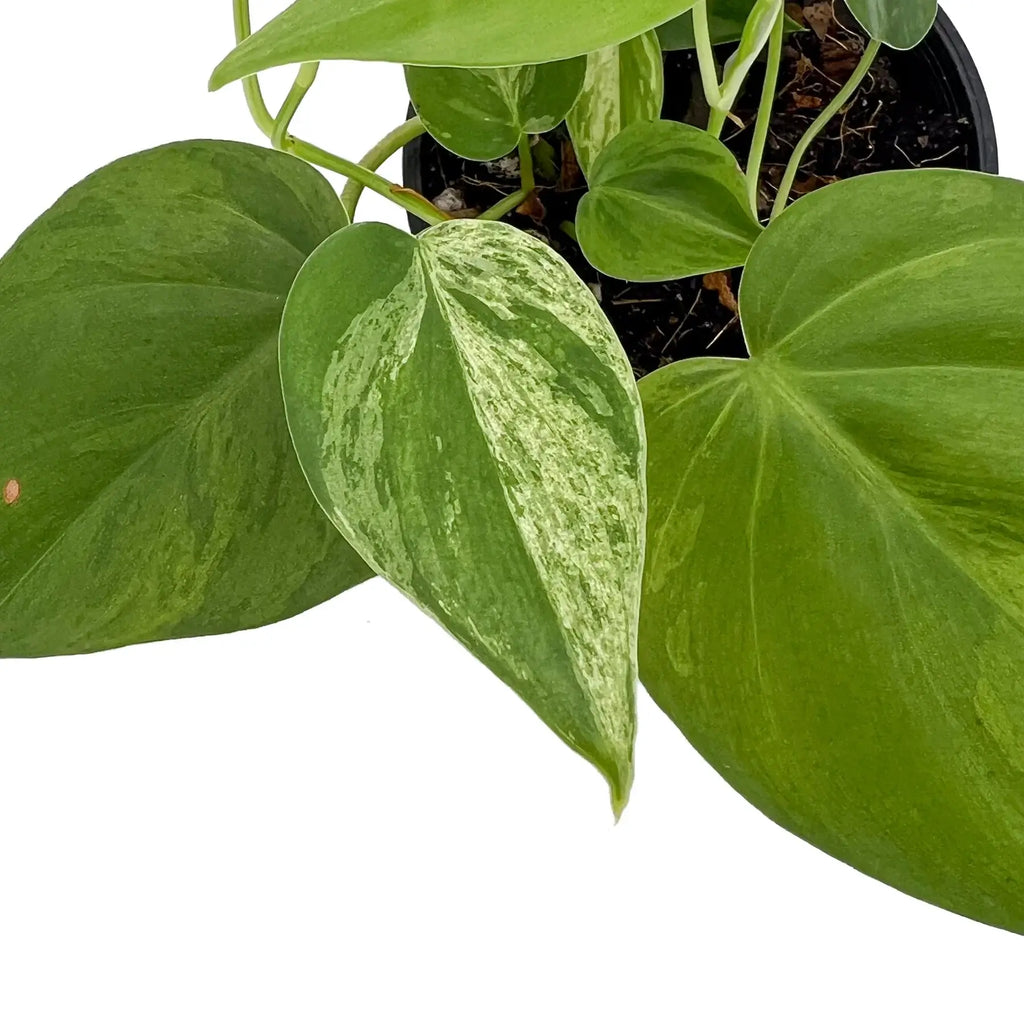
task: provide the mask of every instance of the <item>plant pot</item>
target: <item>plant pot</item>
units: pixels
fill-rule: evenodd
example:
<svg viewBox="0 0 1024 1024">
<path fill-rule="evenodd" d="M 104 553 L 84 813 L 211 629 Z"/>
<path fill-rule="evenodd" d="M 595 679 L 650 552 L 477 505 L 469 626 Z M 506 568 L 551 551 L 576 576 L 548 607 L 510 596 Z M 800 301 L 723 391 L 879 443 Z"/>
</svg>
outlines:
<svg viewBox="0 0 1024 1024">
<path fill-rule="evenodd" d="M 948 17 L 941 10 L 932 32 L 919 47 L 906 53 L 884 49 L 870 77 L 847 109 L 848 116 L 829 128 L 811 148 L 797 185 L 797 194 L 855 174 L 922 166 L 952 167 L 997 174 L 998 160 L 995 127 L 983 83 L 968 50 Z M 516 226 L 543 234 L 594 290 L 615 327 L 639 378 L 665 364 L 697 355 L 741 356 L 747 353 L 734 307 L 740 272 L 654 284 L 631 284 L 598 275 L 560 225 L 572 220 L 585 187 L 582 179 L 568 187 L 551 181 L 539 193 L 548 215 L 541 221 L 515 213 L 506 218 Z M 806 32 L 791 38 L 780 77 L 780 93 L 765 162 L 764 207 L 797 140 L 835 90 L 826 83 L 846 68 L 843 50 Z M 468 209 L 487 207 L 518 188 L 518 158 L 481 164 L 452 155 L 427 135 L 405 147 L 404 184 L 434 200 L 450 187 L 462 194 Z M 663 117 L 703 124 L 704 113 L 693 105 L 700 92 L 695 55 L 690 52 L 665 53 L 666 95 Z M 754 69 L 736 109 L 748 127 L 727 130 L 722 137 L 745 161 L 752 119 L 761 93 L 763 71 Z M 816 68 L 799 81 L 799 53 L 816 64 Z M 565 138 L 564 127 L 545 137 L 559 153 Z M 843 16 L 847 41 L 856 39 L 860 29 Z M 419 232 L 427 225 L 410 216 L 411 230 Z M 733 47 L 722 47 L 720 57 L 727 57 Z"/>
</svg>

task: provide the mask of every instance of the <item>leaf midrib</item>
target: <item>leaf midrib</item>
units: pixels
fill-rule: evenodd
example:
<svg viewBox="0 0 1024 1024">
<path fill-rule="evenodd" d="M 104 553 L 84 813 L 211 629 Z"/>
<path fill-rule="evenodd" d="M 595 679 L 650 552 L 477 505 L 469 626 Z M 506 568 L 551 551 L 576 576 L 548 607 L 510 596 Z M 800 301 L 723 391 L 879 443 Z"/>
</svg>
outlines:
<svg viewBox="0 0 1024 1024">
<path fill-rule="evenodd" d="M 1022 245 L 1021 237 L 990 237 L 948 247 L 887 267 L 864 278 L 812 312 L 761 353 L 754 353 L 763 357 L 780 355 L 785 350 L 790 357 L 813 341 L 814 337 L 804 338 L 802 342 L 792 346 L 793 339 L 831 312 L 875 286 L 907 270 L 925 265 L 933 260 L 982 247 L 1006 244 Z M 770 333 L 771 327 L 770 320 L 766 327 Z M 784 303 L 778 302 L 776 307 L 781 307 Z M 742 318 L 742 293 L 740 299 Z"/>
<path fill-rule="evenodd" d="M 914 502 L 876 461 L 872 459 L 805 393 L 787 383 L 784 373 L 778 369 L 762 363 L 763 377 L 777 394 L 784 399 L 800 420 L 822 439 L 825 447 L 846 462 L 863 479 L 885 495 L 917 525 L 923 537 L 961 573 L 968 581 L 1024 634 L 1024 613 L 1007 602 L 997 590 L 991 589 L 989 581 L 950 547 L 934 529 Z"/>
</svg>

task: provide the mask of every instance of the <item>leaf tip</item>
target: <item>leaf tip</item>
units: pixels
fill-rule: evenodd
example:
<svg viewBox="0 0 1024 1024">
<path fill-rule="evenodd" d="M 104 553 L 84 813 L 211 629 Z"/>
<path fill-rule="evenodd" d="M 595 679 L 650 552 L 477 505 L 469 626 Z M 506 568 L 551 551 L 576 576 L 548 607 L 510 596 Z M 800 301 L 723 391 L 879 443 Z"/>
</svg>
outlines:
<svg viewBox="0 0 1024 1024">
<path fill-rule="evenodd" d="M 619 823 L 628 804 L 633 781 L 633 769 L 631 761 L 626 763 L 617 765 L 614 773 L 608 776 L 612 808 L 615 824 Z"/>
</svg>

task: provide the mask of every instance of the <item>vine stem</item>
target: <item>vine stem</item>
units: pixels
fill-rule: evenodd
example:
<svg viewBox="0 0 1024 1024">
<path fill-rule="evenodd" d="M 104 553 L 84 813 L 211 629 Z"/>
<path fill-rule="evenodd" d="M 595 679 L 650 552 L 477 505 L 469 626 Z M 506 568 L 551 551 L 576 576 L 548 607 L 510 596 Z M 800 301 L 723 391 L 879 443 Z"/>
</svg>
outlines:
<svg viewBox="0 0 1024 1024">
<path fill-rule="evenodd" d="M 535 190 L 536 184 L 534 163 L 529 135 L 524 134 L 520 139 L 519 148 L 521 186 L 519 190 L 506 198 L 482 214 L 478 219 L 483 220 L 498 220 L 514 210 L 529 198 Z"/>
<path fill-rule="evenodd" d="M 754 217 L 759 220 L 759 198 L 760 176 L 771 119 L 777 91 L 784 37 L 785 11 L 782 7 L 779 12 L 770 37 L 767 59 L 766 74 L 747 166 L 747 183 L 749 200 Z"/>
<path fill-rule="evenodd" d="M 426 131 L 420 118 L 415 116 L 395 129 L 374 146 L 359 162 L 364 168 L 375 172 L 392 156 Z M 349 215 L 350 220 L 354 221 L 357 208 L 365 187 L 364 183 L 353 177 L 349 179 L 342 193 L 341 200 Z"/>
<path fill-rule="evenodd" d="M 416 191 L 393 183 L 369 169 L 288 134 L 287 129 L 297 109 L 316 76 L 318 65 L 312 62 L 301 66 L 295 82 L 277 118 L 271 115 L 263 97 L 257 76 L 253 75 L 243 78 L 243 87 L 250 112 L 257 126 L 272 142 L 277 149 L 353 180 L 385 197 L 433 226 L 452 219 Z M 239 44 L 251 35 L 251 21 L 249 0 L 233 0 L 235 38 Z"/>
<path fill-rule="evenodd" d="M 259 129 L 269 138 L 273 135 L 275 120 L 266 105 L 257 77 L 253 75 L 243 79 L 242 84 L 248 108 L 253 119 Z M 233 0 L 234 23 L 236 43 L 239 44 L 251 35 L 251 22 L 249 0 Z"/>
<path fill-rule="evenodd" d="M 398 185 L 362 166 L 298 138 L 288 136 L 283 141 L 281 149 L 311 163 L 359 182 L 365 187 L 389 199 L 431 225 L 439 224 L 451 218 L 437 209 L 430 201 L 415 191 Z"/>
<path fill-rule="evenodd" d="M 275 149 L 281 149 L 288 134 L 288 130 L 295 115 L 305 96 L 314 83 L 319 69 L 319 62 L 302 64 L 294 82 L 274 122 L 274 126 L 271 136 L 271 142 Z"/>
<path fill-rule="evenodd" d="M 879 40 L 872 40 L 853 74 L 834 99 L 811 125 L 797 146 L 789 162 L 772 211 L 771 220 L 777 218 L 786 208 L 799 168 L 808 149 L 817 137 L 850 100 L 869 72 L 882 45 Z"/>
</svg>

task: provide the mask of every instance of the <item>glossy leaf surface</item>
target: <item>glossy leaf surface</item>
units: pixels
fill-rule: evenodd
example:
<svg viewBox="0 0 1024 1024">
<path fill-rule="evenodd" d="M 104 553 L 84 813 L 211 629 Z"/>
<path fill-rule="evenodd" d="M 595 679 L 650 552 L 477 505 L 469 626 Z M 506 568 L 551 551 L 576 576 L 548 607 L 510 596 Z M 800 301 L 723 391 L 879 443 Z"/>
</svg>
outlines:
<svg viewBox="0 0 1024 1024">
<path fill-rule="evenodd" d="M 590 174 L 590 191 L 580 204 L 576 228 L 584 254 L 595 267 L 609 276 L 634 281 L 659 281 L 712 272 L 742 265 L 762 228 L 750 212 L 743 175 L 732 153 L 720 142 L 698 128 L 670 121 L 637 124 L 625 130 L 600 154 Z"/>
<path fill-rule="evenodd" d="M 708 18 L 710 35 L 713 43 L 718 44 L 738 41 L 742 35 L 744 26 L 755 4 L 755 0 L 708 0 Z M 688 12 L 659 27 L 657 31 L 663 50 L 682 50 L 696 48 L 692 13 Z M 786 24 L 787 32 L 800 31 L 801 27 L 797 22 L 787 17 Z"/>
<path fill-rule="evenodd" d="M 906 50 L 914 47 L 923 40 L 933 25 L 937 15 L 938 7 L 936 0 L 847 0 L 850 10 L 865 29 L 875 38 L 896 49 Z"/>
<path fill-rule="evenodd" d="M 280 395 L 275 342 L 285 296 L 306 255 L 345 219 L 329 183 L 311 168 L 279 153 L 233 143 L 195 142 L 173 145 L 119 160 L 74 187 L 26 231 L 0 263 L 0 375 L 5 387 L 0 410 L 0 484 L 14 501 L 0 503 L 0 656 L 34 656 L 88 651 L 157 639 L 222 632 L 255 626 L 297 613 L 366 578 L 370 572 L 338 536 L 312 499 L 292 451 Z"/>
<path fill-rule="evenodd" d="M 579 56 L 639 36 L 690 8 L 694 0 L 564 0 L 521 0 L 513 5 L 505 0 L 477 0 L 469 6 L 462 0 L 382 0 L 299 0 L 235 49 L 214 72 L 210 87 L 219 88 L 235 80 L 273 66 L 325 59 L 375 60 L 439 67 L 511 67 Z"/>
<path fill-rule="evenodd" d="M 447 149 L 468 160 L 493 160 L 514 150 L 523 134 L 546 132 L 558 126 L 576 101 L 584 82 L 587 67 L 586 58 L 578 57 L 563 61 L 507 68 L 479 69 L 406 67 L 406 78 L 411 98 L 419 115 L 430 134 Z"/>
<path fill-rule="evenodd" d="M 913 171 L 854 179 L 801 199 L 762 235 L 745 269 L 739 305 L 752 360 L 701 359 L 667 367 L 641 382 L 649 433 L 651 510 L 640 649 L 642 679 L 659 704 L 734 787 L 781 825 L 859 869 L 920 898 L 1000 927 L 1024 931 L 1024 349 L 1020 282 L 1024 277 L 1024 183 L 954 171 Z"/>
<path fill-rule="evenodd" d="M 626 800 L 632 772 L 636 631 L 643 552 L 645 445 L 637 390 L 621 345 L 590 292 L 550 247 L 507 225 L 480 221 L 452 221 L 414 237 L 380 224 L 356 225 L 330 238 L 303 268 L 288 301 L 282 329 L 281 360 L 289 422 L 299 456 L 315 494 L 340 531 L 374 568 L 435 618 L 528 702 L 555 731 L 606 774 L 617 808 Z"/>
<path fill-rule="evenodd" d="M 587 59 L 586 78 L 582 91 L 567 120 L 572 142 L 581 168 L 587 173 L 606 146 L 623 130 L 631 124 L 656 120 L 660 117 L 664 99 L 664 71 L 662 51 L 656 33 L 650 32 L 632 40 L 591 53 Z"/>
</svg>

